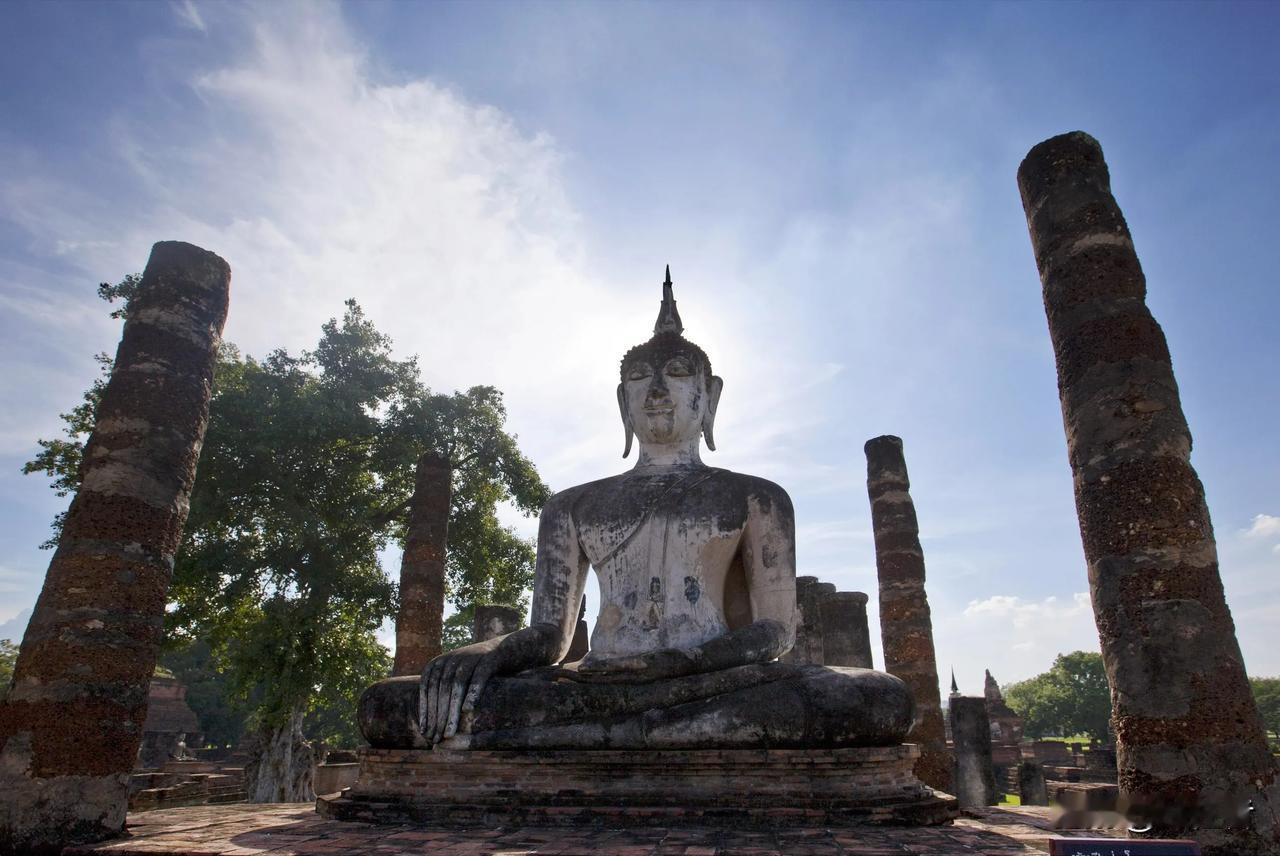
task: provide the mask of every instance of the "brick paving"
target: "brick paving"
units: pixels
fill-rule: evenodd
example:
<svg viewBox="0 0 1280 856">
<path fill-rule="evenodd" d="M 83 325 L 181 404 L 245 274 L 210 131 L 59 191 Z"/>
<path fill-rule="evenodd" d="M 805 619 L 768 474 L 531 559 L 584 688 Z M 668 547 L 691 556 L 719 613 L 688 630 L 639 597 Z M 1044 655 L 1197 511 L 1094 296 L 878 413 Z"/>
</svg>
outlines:
<svg viewBox="0 0 1280 856">
<path fill-rule="evenodd" d="M 127 837 L 98 845 L 65 850 L 65 856 L 152 854 L 186 854 L 192 856 L 342 854 L 455 854 L 459 856 L 575 856 L 766 856 L 773 853 L 800 856 L 890 856 L 896 854 L 927 856 L 1045 854 L 1052 835 L 1052 822 L 1050 808 L 994 808 L 967 814 L 952 825 L 932 827 L 872 827 L 793 829 L 771 831 L 698 828 L 633 828 L 629 829 L 524 827 L 497 829 L 450 830 L 337 822 L 320 818 L 312 806 L 300 804 L 250 805 L 188 806 L 129 815 Z M 1091 832 L 1090 837 L 1105 837 L 1105 833 Z"/>
</svg>

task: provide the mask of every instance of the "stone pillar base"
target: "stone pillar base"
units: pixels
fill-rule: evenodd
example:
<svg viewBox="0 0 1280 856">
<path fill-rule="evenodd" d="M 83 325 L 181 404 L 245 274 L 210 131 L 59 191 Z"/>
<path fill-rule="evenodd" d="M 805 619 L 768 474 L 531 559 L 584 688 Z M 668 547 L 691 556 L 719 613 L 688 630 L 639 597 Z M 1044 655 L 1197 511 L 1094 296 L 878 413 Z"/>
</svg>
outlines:
<svg viewBox="0 0 1280 856">
<path fill-rule="evenodd" d="M 611 825 L 818 826 L 872 824 L 936 824 L 948 822 L 957 815 L 956 799 L 924 786 L 911 771 L 919 749 L 909 744 L 890 747 L 820 749 L 660 751 L 648 750 L 571 750 L 513 751 L 368 749 L 361 751 L 359 782 L 341 793 L 319 798 L 316 810 L 324 817 L 349 821 L 440 826 Z"/>
</svg>

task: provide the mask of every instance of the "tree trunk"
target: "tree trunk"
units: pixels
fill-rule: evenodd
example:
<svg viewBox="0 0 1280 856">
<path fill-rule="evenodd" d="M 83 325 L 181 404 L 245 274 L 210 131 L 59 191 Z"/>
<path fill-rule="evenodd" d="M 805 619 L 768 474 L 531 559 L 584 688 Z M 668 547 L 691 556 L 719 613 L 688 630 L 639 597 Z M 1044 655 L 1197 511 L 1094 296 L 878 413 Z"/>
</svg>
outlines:
<svg viewBox="0 0 1280 856">
<path fill-rule="evenodd" d="M 313 782 L 315 757 L 311 744 L 306 741 L 302 732 L 303 710 L 298 706 L 284 723 L 259 729 L 245 769 L 246 799 L 251 803 L 311 802 L 315 800 Z"/>
<path fill-rule="evenodd" d="M 228 308 L 230 271 L 226 262 L 212 253 L 182 242 L 160 242 L 154 246 L 136 296 L 131 300 L 123 335 L 84 455 L 81 486 L 71 504 L 38 601 L 18 654 L 10 694 L 0 706 L 0 850 L 60 850 L 62 846 L 99 840 L 119 833 L 124 823 L 130 777 L 139 749 L 175 554 L 180 543 L 208 416 L 217 346 Z"/>
<path fill-rule="evenodd" d="M 452 470 L 447 459 L 429 451 L 418 460 L 414 495 L 411 502 L 400 580 L 400 606 L 396 624 L 396 647 L 393 676 L 419 675 L 428 662 L 441 653 L 445 584 L 445 570 L 448 522 L 450 510 Z"/>
</svg>

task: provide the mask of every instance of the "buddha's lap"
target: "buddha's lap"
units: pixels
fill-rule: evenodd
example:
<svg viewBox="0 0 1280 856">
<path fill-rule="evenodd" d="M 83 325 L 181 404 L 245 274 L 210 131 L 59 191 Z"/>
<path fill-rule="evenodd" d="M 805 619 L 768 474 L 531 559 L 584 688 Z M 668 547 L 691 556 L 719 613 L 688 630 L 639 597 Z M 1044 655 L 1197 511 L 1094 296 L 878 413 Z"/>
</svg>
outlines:
<svg viewBox="0 0 1280 856">
<path fill-rule="evenodd" d="M 774 662 L 643 684 L 601 684 L 568 679 L 560 668 L 535 669 L 515 676 L 491 679 L 478 701 L 472 729 L 472 746 L 488 748 L 709 747 L 883 745 L 900 744 L 911 726 L 914 706 L 908 689 L 900 680 L 883 672 Z M 414 725 L 420 700 L 415 678 L 386 680 L 370 688 L 360 702 L 360 722 L 366 737 L 375 746 L 423 745 Z"/>
</svg>

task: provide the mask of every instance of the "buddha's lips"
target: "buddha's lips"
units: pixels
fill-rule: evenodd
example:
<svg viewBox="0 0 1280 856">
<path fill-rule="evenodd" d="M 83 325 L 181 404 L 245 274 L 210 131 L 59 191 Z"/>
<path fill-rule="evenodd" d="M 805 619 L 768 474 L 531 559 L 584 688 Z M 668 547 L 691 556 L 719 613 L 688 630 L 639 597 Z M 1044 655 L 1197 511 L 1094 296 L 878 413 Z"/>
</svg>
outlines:
<svg viewBox="0 0 1280 856">
<path fill-rule="evenodd" d="M 670 414 L 674 412 L 674 406 L 662 406 L 658 407 L 645 407 L 644 412 L 648 414 L 658 415 Z"/>
</svg>

